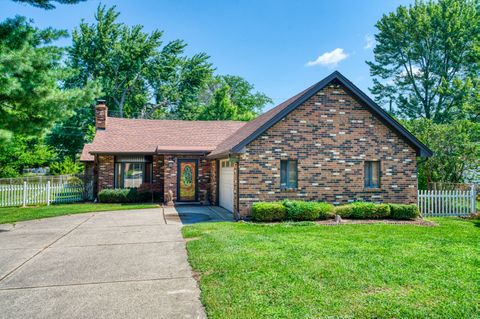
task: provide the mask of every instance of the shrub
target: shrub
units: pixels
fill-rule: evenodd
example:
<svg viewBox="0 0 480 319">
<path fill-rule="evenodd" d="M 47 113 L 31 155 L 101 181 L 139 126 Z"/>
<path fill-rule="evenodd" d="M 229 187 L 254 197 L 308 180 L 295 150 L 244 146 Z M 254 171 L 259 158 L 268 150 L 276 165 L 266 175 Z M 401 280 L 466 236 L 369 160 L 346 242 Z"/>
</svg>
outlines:
<svg viewBox="0 0 480 319">
<path fill-rule="evenodd" d="M 394 219 L 404 220 L 413 219 L 417 218 L 419 215 L 419 211 L 417 206 L 413 204 L 409 205 L 401 204 L 390 204 L 391 213 L 391 217 Z"/>
<path fill-rule="evenodd" d="M 285 220 L 286 216 L 287 209 L 282 203 L 278 202 L 257 202 L 252 205 L 252 219 L 258 221 L 280 221 Z"/>
<path fill-rule="evenodd" d="M 130 189 L 103 189 L 98 193 L 99 201 L 103 203 L 127 203 L 140 202 L 142 198 L 138 195 L 138 191 L 134 187 Z"/>
<path fill-rule="evenodd" d="M 349 204 L 345 205 L 343 205 L 335 207 L 335 213 L 343 218 L 351 218 L 353 209 L 353 205 Z"/>
<path fill-rule="evenodd" d="M 287 215 L 288 219 L 299 221 L 305 221 L 321 219 L 326 219 L 332 217 L 334 208 L 331 204 L 318 202 L 313 202 L 295 201 L 285 200 L 283 203 L 287 210 Z"/>
<path fill-rule="evenodd" d="M 379 219 L 386 218 L 390 217 L 390 206 L 387 204 L 377 204 L 366 202 L 356 202 L 351 204 L 335 207 L 335 213 L 339 215 L 343 218 L 362 219 Z"/>
</svg>

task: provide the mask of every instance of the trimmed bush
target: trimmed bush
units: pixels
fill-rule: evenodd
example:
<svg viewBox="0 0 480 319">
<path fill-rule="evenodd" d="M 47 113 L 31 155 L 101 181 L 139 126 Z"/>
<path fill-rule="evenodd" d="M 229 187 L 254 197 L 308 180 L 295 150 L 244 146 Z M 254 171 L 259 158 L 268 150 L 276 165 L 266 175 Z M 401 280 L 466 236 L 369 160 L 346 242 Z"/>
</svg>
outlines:
<svg viewBox="0 0 480 319">
<path fill-rule="evenodd" d="M 375 219 L 390 218 L 390 205 L 386 204 L 377 204 L 366 202 L 356 202 L 351 204 L 335 207 L 335 213 L 339 215 L 343 218 L 360 219 Z"/>
<path fill-rule="evenodd" d="M 139 196 L 136 188 L 132 188 L 130 189 L 105 189 L 101 190 L 98 194 L 99 201 L 103 203 L 126 203 L 141 202 L 144 196 Z"/>
<path fill-rule="evenodd" d="M 257 202 L 252 205 L 252 219 L 256 221 L 280 221 L 285 220 L 287 211 L 286 207 L 282 203 L 278 202 Z"/>
<path fill-rule="evenodd" d="M 334 209 L 333 205 L 326 203 L 317 202 L 313 202 L 295 201 L 285 200 L 283 203 L 287 210 L 287 218 L 292 220 L 299 221 L 308 221 L 321 219 L 325 219 L 333 217 L 333 213 Z"/>
<path fill-rule="evenodd" d="M 332 218 L 336 213 L 343 218 L 358 219 L 382 219 L 389 218 L 401 220 L 415 219 L 420 215 L 416 205 L 386 204 L 377 204 L 369 202 L 356 202 L 349 204 L 335 207 L 329 203 L 319 202 L 310 202 L 290 200 L 285 200 L 282 202 L 262 202 L 254 203 L 252 207 L 252 219 L 258 221 L 282 221 L 286 219 L 296 221 L 311 221 Z"/>
<path fill-rule="evenodd" d="M 391 213 L 391 217 L 394 219 L 404 220 L 413 219 L 417 218 L 419 215 L 419 211 L 417 206 L 413 204 L 409 205 L 401 204 L 390 204 Z"/>
<path fill-rule="evenodd" d="M 353 209 L 353 205 L 349 204 L 345 205 L 343 205 L 335 207 L 335 213 L 343 218 L 351 218 Z"/>
</svg>

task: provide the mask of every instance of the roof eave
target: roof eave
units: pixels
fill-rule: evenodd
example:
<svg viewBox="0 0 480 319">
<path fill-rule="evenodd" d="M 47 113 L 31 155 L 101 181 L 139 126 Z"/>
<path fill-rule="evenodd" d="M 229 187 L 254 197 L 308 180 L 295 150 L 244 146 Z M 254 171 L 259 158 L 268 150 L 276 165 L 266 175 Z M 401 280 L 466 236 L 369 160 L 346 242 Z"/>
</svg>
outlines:
<svg viewBox="0 0 480 319">
<path fill-rule="evenodd" d="M 221 153 L 212 155 L 207 155 L 207 159 L 213 159 L 211 160 L 218 159 L 228 157 L 230 154 L 230 152 L 225 152 Z"/>
<path fill-rule="evenodd" d="M 157 153 L 153 152 L 130 152 L 132 151 L 125 152 L 121 152 L 103 151 L 90 151 L 90 154 L 95 155 L 129 155 L 133 154 L 146 155 L 154 155 Z"/>
<path fill-rule="evenodd" d="M 130 155 L 134 154 L 141 155 L 151 155 L 172 154 L 202 154 L 204 155 L 209 153 L 211 151 L 207 150 L 158 150 L 160 151 L 151 152 L 147 152 L 129 151 L 125 152 L 125 151 L 120 152 L 104 151 L 105 152 L 99 151 L 91 151 L 90 154 L 95 155 Z"/>
</svg>

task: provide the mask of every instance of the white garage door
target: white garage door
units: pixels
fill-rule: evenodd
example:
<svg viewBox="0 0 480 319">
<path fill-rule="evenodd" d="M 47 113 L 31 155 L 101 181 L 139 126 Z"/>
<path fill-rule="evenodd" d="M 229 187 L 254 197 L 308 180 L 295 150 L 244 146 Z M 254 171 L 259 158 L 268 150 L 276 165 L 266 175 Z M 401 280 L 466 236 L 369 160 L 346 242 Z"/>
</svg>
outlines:
<svg viewBox="0 0 480 319">
<path fill-rule="evenodd" d="M 234 171 L 233 164 L 228 160 L 222 160 L 220 163 L 219 189 L 219 205 L 224 208 L 233 213 L 234 194 L 233 196 L 234 186 Z"/>
</svg>

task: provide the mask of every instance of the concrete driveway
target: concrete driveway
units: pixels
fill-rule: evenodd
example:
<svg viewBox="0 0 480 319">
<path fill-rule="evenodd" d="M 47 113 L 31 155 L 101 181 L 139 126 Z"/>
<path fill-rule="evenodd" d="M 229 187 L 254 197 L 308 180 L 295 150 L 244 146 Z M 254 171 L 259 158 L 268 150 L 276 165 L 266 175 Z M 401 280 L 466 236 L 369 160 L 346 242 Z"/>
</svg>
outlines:
<svg viewBox="0 0 480 319">
<path fill-rule="evenodd" d="M 231 220 L 231 215 L 217 207 L 185 206 L 180 208 L 154 209 L 91 213 L 58 217 L 18 223 L 14 225 L 0 225 L 0 318 L 206 318 L 205 313 L 199 299 L 199 290 L 187 260 L 184 240 L 180 231 L 183 223 Z"/>
</svg>

